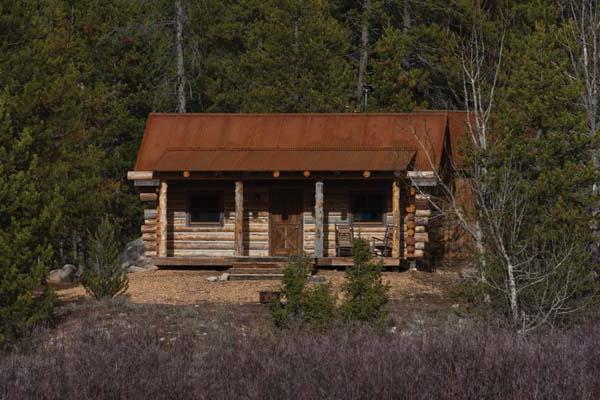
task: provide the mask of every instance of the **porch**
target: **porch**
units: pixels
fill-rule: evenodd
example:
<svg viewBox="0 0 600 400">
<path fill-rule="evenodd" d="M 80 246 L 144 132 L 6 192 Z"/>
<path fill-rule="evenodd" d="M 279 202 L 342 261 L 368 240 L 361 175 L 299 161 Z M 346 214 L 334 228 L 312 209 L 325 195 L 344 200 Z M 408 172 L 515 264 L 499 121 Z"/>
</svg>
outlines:
<svg viewBox="0 0 600 400">
<path fill-rule="evenodd" d="M 156 265 L 228 265 L 241 262 L 281 262 L 292 256 L 306 255 L 318 266 L 350 265 L 351 259 L 348 252 L 341 254 L 338 247 L 337 226 L 353 226 L 355 237 L 361 237 L 370 242 L 387 238 L 384 249 L 385 263 L 398 266 L 405 253 L 403 249 L 401 207 L 406 202 L 407 184 L 390 174 L 386 176 L 356 178 L 343 175 L 337 179 L 324 179 L 324 175 L 317 175 L 315 180 L 305 179 L 291 179 L 290 174 L 280 174 L 279 179 L 256 179 L 249 173 L 243 179 L 221 176 L 216 179 L 199 179 L 191 172 L 188 177 L 160 174 L 157 212 L 151 212 L 142 229 L 146 231 L 144 238 L 150 256 L 157 256 Z"/>
<path fill-rule="evenodd" d="M 261 257 L 239 256 L 206 256 L 178 257 L 173 256 L 169 257 L 153 257 L 152 262 L 159 267 L 229 267 L 237 263 L 284 263 L 289 259 L 286 257 L 269 257 L 265 256 Z M 352 265 L 352 257 L 309 257 L 309 260 L 315 268 L 324 267 L 344 267 Z M 379 257 L 383 262 L 384 266 L 390 268 L 397 268 L 401 266 L 401 260 L 393 257 Z"/>
</svg>

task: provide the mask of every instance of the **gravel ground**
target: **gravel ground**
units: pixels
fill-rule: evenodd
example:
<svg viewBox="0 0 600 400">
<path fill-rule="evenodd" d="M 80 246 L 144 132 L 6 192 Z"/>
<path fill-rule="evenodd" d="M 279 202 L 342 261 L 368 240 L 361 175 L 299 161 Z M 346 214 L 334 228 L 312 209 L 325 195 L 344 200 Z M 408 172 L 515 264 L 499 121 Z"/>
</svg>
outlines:
<svg viewBox="0 0 600 400">
<path fill-rule="evenodd" d="M 209 282 L 207 278 L 211 276 L 219 276 L 223 271 L 201 270 L 169 270 L 163 269 L 150 272 L 142 272 L 129 274 L 130 283 L 127 295 L 132 303 L 149 304 L 189 305 L 200 303 L 233 304 L 250 304 L 258 302 L 258 291 L 263 290 L 275 290 L 280 287 L 281 281 L 273 280 Z M 403 272 L 384 272 L 384 281 L 390 283 L 391 287 L 390 294 L 391 300 L 411 300 L 424 296 L 430 298 L 443 296 L 447 288 L 458 278 L 455 272 L 439 271 L 432 273 L 413 271 Z M 82 286 L 78 284 L 55 288 L 59 300 L 65 303 L 83 300 L 87 296 Z M 344 279 L 343 271 L 323 270 L 316 273 L 327 278 L 333 285 L 334 289 L 338 292 Z"/>
</svg>

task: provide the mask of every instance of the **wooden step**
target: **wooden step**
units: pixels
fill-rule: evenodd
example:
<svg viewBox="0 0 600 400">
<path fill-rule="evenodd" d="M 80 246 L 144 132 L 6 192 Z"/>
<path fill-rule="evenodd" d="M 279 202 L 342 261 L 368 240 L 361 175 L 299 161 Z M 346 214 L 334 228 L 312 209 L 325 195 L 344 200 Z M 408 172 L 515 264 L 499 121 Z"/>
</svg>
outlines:
<svg viewBox="0 0 600 400">
<path fill-rule="evenodd" d="M 227 272 L 230 274 L 283 274 L 283 268 L 246 268 L 236 267 L 234 268 L 230 268 Z"/>
<path fill-rule="evenodd" d="M 241 274 L 230 274 L 229 276 L 229 280 L 270 280 L 281 279 L 283 278 L 283 274 L 271 274 L 273 273 L 267 274 L 261 273 L 243 274 L 239 273 Z"/>
<path fill-rule="evenodd" d="M 246 268 L 251 269 L 249 268 L 260 269 L 270 269 L 279 268 L 279 269 L 283 268 L 285 263 L 281 262 L 234 262 L 232 264 L 232 268 Z"/>
</svg>

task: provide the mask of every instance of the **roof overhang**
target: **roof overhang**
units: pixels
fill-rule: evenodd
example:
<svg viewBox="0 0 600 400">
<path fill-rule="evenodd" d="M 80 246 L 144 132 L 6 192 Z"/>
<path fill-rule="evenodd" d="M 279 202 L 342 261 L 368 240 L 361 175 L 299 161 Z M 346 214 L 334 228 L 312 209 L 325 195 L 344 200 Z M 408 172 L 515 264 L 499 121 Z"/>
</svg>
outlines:
<svg viewBox="0 0 600 400">
<path fill-rule="evenodd" d="M 273 171 L 376 171 L 435 170 L 439 168 L 448 132 L 459 128 L 459 120 L 464 118 L 465 113 L 431 112 L 377 114 L 150 114 L 135 166 L 136 171 L 174 172 L 181 171 L 215 172 L 240 171 L 256 172 Z"/>
<path fill-rule="evenodd" d="M 416 150 L 270 150 L 197 150 L 167 149 L 154 165 L 154 170 L 159 172 L 180 171 L 247 171 L 251 172 L 280 171 L 361 171 L 365 170 L 374 171 L 404 171 L 416 154 Z"/>
</svg>

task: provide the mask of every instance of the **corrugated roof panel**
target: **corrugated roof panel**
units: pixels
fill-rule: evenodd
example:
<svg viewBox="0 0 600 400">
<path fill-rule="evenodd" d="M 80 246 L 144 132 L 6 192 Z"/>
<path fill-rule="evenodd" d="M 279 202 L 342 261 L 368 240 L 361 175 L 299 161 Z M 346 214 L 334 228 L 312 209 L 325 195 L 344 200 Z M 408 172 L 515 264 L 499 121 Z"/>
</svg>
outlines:
<svg viewBox="0 0 600 400">
<path fill-rule="evenodd" d="M 358 170 L 381 171 L 396 171 L 405 170 L 408 164 L 416 153 L 410 150 L 399 151 L 371 150 L 362 151 L 334 150 L 256 150 L 249 151 L 238 150 L 167 150 L 155 164 L 155 171 L 179 171 L 183 170 L 196 171 L 243 171 L 264 172 L 277 170 L 282 171 L 357 171 L 357 164 L 361 166 Z"/>
<path fill-rule="evenodd" d="M 150 114 L 136 163 L 135 170 L 173 171 L 186 170 L 220 171 L 299 170 L 395 170 L 404 168 L 414 155 L 416 169 L 428 170 L 439 167 L 446 134 L 463 131 L 466 120 L 466 113 L 456 112 L 419 112 L 400 114 Z M 399 153 L 404 154 L 399 164 L 394 162 L 393 155 Z M 311 165 L 301 160 L 310 161 Z"/>
</svg>

